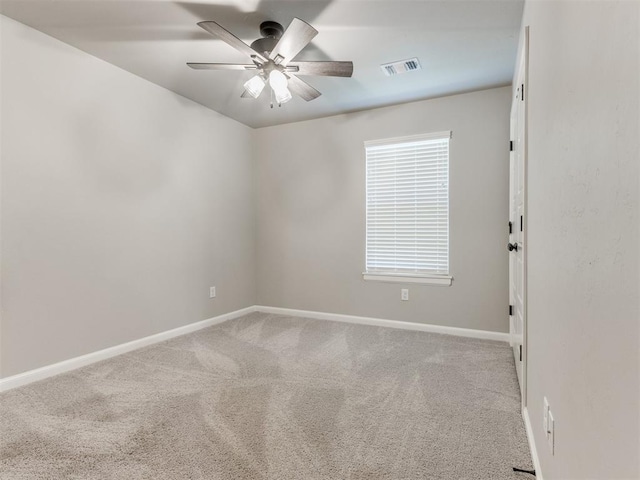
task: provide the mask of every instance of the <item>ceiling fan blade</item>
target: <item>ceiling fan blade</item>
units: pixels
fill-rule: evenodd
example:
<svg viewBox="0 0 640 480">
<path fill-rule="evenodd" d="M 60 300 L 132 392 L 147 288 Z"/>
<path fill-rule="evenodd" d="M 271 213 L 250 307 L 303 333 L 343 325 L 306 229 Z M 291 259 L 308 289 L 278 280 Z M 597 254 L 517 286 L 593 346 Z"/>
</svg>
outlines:
<svg viewBox="0 0 640 480">
<path fill-rule="evenodd" d="M 310 101 L 320 96 L 322 94 L 313 87 L 304 81 L 300 79 L 294 75 L 289 75 L 288 86 L 289 90 L 302 98 L 306 101 Z"/>
<path fill-rule="evenodd" d="M 199 26 L 213 35 L 217 36 L 236 49 L 252 58 L 257 58 L 263 63 L 267 61 L 267 59 L 253 49 L 236 36 L 214 21 L 204 21 L 198 23 Z"/>
<path fill-rule="evenodd" d="M 295 73 L 298 75 L 313 75 L 326 76 L 351 77 L 353 72 L 353 62 L 349 61 L 318 61 L 316 62 L 290 62 L 286 67 L 298 67 L 298 69 Z"/>
<path fill-rule="evenodd" d="M 239 64 L 217 63 L 187 63 L 188 66 L 194 69 L 199 70 L 253 70 L 258 68 L 255 64 Z"/>
<path fill-rule="evenodd" d="M 317 30 L 305 22 L 297 18 L 294 18 L 270 54 L 270 58 L 279 64 L 286 66 L 303 48 L 307 46 L 314 37 L 318 34 Z M 283 58 L 278 62 L 279 56 Z"/>
</svg>

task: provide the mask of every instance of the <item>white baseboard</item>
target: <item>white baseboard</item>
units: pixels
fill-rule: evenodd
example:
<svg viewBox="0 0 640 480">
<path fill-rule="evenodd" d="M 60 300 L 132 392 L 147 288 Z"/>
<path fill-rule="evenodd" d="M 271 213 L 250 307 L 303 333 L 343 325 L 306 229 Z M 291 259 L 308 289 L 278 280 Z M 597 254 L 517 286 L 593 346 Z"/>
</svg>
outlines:
<svg viewBox="0 0 640 480">
<path fill-rule="evenodd" d="M 377 326 L 444 334 L 467 337 L 500 341 L 508 343 L 510 338 L 508 333 L 497 332 L 426 324 L 367 317 L 301 310 L 276 307 L 260 306 L 255 306 L 255 310 L 260 312 L 335 321 L 348 323 Z"/>
<path fill-rule="evenodd" d="M 533 434 L 532 427 L 527 407 L 524 407 L 522 413 L 529 445 L 531 453 L 533 463 L 536 474 L 536 480 L 543 480 L 542 472 L 535 442 Z"/>
<path fill-rule="evenodd" d="M 5 391 L 82 367 L 150 345 L 212 326 L 253 312 L 257 309 L 253 306 L 224 314 L 146 337 L 67 360 L 12 376 L 0 379 L 0 392 Z"/>
<path fill-rule="evenodd" d="M 79 368 L 144 347 L 228 321 L 256 311 L 268 313 L 335 321 L 358 324 L 428 332 L 508 342 L 510 336 L 505 333 L 433 325 L 366 317 L 272 307 L 262 306 L 253 306 L 235 311 L 129 342 L 108 348 L 12 376 L 0 379 L 0 392 L 5 391 Z"/>
</svg>

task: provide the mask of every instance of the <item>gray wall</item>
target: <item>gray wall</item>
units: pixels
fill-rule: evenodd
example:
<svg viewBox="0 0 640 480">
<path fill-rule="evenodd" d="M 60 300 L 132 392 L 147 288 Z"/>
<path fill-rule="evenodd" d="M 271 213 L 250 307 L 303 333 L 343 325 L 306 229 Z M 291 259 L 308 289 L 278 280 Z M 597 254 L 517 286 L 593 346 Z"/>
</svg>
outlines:
<svg viewBox="0 0 640 480">
<path fill-rule="evenodd" d="M 1 376 L 8 376 L 255 304 L 254 214 L 250 129 L 196 104 L 3 16 L 2 20 L 2 275 Z M 211 301 L 208 296 L 209 285 L 217 285 L 218 297 Z"/>
<path fill-rule="evenodd" d="M 525 7 L 524 25 L 530 25 L 529 138 L 529 201 L 528 240 L 529 270 L 528 331 L 529 337 L 528 408 L 545 479 L 640 479 L 640 445 L 639 272 L 639 134 L 640 96 L 639 3 L 612 0 L 595 2 L 550 2 L 528 1 Z M 557 428 L 555 454 L 551 457 L 542 428 L 543 396 L 547 395 Z"/>
<path fill-rule="evenodd" d="M 263 305 L 320 311 L 504 332 L 508 331 L 508 256 L 506 252 L 508 211 L 509 134 L 510 88 L 506 87 L 316 120 L 261 129 L 255 132 L 258 235 L 258 303 Z M 453 130 L 450 158 L 450 267 L 454 280 L 452 287 L 410 285 L 410 302 L 400 301 L 400 290 L 406 284 L 363 281 L 362 276 L 365 253 L 365 178 L 364 141 L 438 131 Z"/>
</svg>

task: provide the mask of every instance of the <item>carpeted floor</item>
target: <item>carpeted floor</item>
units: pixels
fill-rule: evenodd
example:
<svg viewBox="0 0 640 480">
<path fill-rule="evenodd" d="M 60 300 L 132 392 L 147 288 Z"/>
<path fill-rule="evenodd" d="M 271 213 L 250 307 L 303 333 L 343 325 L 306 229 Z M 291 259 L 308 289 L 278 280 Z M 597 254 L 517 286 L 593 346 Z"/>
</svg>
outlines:
<svg viewBox="0 0 640 480">
<path fill-rule="evenodd" d="M 305 479 L 531 479 L 530 475 L 513 473 L 511 467 L 532 468 L 520 407 L 520 399 L 510 346 L 502 343 L 426 333 L 256 313 L 115 358 L 0 395 L 0 479 L 76 479 L 176 479 Z"/>
</svg>

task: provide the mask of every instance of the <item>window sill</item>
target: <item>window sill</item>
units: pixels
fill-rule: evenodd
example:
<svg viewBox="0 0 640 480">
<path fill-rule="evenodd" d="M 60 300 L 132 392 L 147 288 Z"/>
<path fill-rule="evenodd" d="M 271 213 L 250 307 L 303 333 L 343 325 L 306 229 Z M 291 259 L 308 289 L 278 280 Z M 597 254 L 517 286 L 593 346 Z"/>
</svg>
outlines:
<svg viewBox="0 0 640 480">
<path fill-rule="evenodd" d="M 402 274 L 380 273 L 363 272 L 363 279 L 366 281 L 374 281 L 400 283 L 413 283 L 440 286 L 451 286 L 453 277 L 446 275 L 418 275 Z"/>
</svg>

